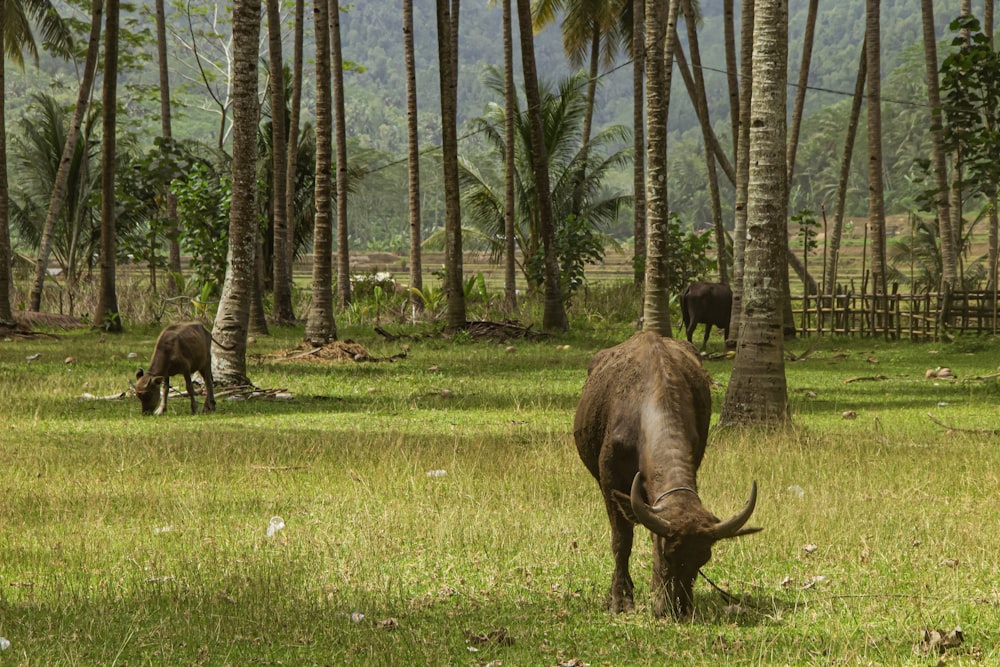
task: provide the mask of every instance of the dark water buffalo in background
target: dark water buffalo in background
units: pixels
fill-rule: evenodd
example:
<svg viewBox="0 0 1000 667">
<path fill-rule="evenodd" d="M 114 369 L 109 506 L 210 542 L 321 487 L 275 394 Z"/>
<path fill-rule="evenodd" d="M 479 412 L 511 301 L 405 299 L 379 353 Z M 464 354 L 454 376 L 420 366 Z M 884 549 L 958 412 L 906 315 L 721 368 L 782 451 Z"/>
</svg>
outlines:
<svg viewBox="0 0 1000 667">
<path fill-rule="evenodd" d="M 644 332 L 615 347 L 598 352 L 591 361 L 574 421 L 574 434 L 580 458 L 600 485 L 611 526 L 615 566 L 610 589 L 610 607 L 613 612 L 634 610 L 633 583 L 628 569 L 635 523 L 651 530 L 654 544 L 652 585 L 653 613 L 660 618 L 670 612 L 679 617 L 690 615 L 693 603 L 692 590 L 696 574 L 709 559 L 714 542 L 757 532 L 760 528 L 744 528 L 755 507 L 757 489 L 754 481 L 747 504 L 733 517 L 723 522 L 703 506 L 697 491 L 696 474 L 705 452 L 711 412 L 709 381 L 692 344 L 664 338 L 653 332 Z"/>
<path fill-rule="evenodd" d="M 191 373 L 200 372 L 205 384 L 206 394 L 203 412 L 212 412 L 216 408 L 211 367 L 211 335 L 201 322 L 194 321 L 170 325 L 163 330 L 157 339 L 148 372 L 139 367 L 134 386 L 136 395 L 141 401 L 143 414 L 163 414 L 166 410 L 170 376 L 180 374 L 184 377 L 193 415 L 197 412 L 197 407 Z"/>
<path fill-rule="evenodd" d="M 726 340 L 728 340 L 733 296 L 730 288 L 726 284 L 703 282 L 695 282 L 688 285 L 681 293 L 680 300 L 682 315 L 688 342 L 692 341 L 693 334 L 698 324 L 705 324 L 705 330 L 703 342 L 701 349 L 705 349 L 713 325 L 720 327 L 724 330 Z"/>
</svg>

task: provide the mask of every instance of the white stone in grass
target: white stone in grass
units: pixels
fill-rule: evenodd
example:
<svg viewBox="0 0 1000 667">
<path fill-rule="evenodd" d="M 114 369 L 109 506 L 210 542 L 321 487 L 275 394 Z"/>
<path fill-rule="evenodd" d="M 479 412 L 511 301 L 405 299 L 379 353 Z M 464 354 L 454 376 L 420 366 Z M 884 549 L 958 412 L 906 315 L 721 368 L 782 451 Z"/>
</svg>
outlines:
<svg viewBox="0 0 1000 667">
<path fill-rule="evenodd" d="M 8 639 L 4 637 L 0 637 L 0 651 L 5 651 L 11 647 L 11 643 Z"/>
<path fill-rule="evenodd" d="M 425 474 L 429 477 L 441 477 L 446 475 L 448 471 L 441 469 L 435 470 L 430 470 Z"/>
<path fill-rule="evenodd" d="M 285 523 L 282 517 L 278 516 L 273 516 L 270 520 L 267 530 L 267 538 L 273 538 L 275 534 L 285 528 Z"/>
</svg>

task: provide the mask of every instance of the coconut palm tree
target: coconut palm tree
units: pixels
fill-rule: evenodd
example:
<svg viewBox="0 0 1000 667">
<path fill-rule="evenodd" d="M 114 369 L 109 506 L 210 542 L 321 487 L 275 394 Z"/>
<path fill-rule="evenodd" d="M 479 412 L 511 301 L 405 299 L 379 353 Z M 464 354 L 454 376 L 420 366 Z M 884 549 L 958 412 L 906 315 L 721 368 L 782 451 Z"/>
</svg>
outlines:
<svg viewBox="0 0 1000 667">
<path fill-rule="evenodd" d="M 616 221 L 621 208 L 629 203 L 630 196 L 608 194 L 605 183 L 608 174 L 626 167 L 631 159 L 628 150 L 623 147 L 629 138 L 628 127 L 613 126 L 594 134 L 586 146 L 579 145 L 580 128 L 585 123 L 586 101 L 582 93 L 583 73 L 561 80 L 557 91 L 543 85 L 541 92 L 542 117 L 549 166 L 552 207 L 557 239 L 564 239 L 575 230 L 577 240 L 585 246 L 588 237 L 603 244 L 602 230 Z M 516 207 L 510 211 L 514 220 L 513 238 L 509 238 L 505 222 L 508 211 L 503 183 L 495 171 L 479 168 L 492 161 L 462 160 L 462 208 L 469 227 L 463 233 L 470 245 L 479 241 L 490 250 L 495 262 L 507 254 L 506 243 L 512 239 L 524 260 L 521 269 L 530 287 L 536 290 L 544 290 L 543 254 L 538 200 L 539 188 L 530 160 L 531 130 L 527 112 L 514 109 L 514 145 L 510 146 L 505 130 L 506 107 L 491 103 L 486 115 L 472 120 L 470 126 L 482 136 L 497 158 L 513 153 L 515 160 L 513 174 Z M 588 247 L 569 248 L 562 242 L 559 260 L 562 267 L 560 283 L 564 300 L 582 277 L 565 269 L 588 253 Z M 502 98 L 505 85 L 502 72 L 492 67 L 484 79 L 486 87 Z"/>
<path fill-rule="evenodd" d="M 212 370 L 218 384 L 244 384 L 248 382 L 246 371 L 246 349 L 251 303 L 257 271 L 256 263 L 258 216 L 256 197 L 257 134 L 259 117 L 257 64 L 261 9 L 260 0 L 235 0 L 233 7 L 233 35 L 234 51 L 233 74 L 233 137 L 232 190 L 226 275 L 212 336 L 227 347 L 214 345 Z"/>
<path fill-rule="evenodd" d="M 787 224 L 786 109 L 788 0 L 755 0 L 754 11 L 752 97 L 754 104 L 751 110 L 749 148 L 750 154 L 748 191 L 747 236 L 743 282 L 743 310 L 734 365 L 719 422 L 725 425 L 778 425 L 788 421 L 787 386 L 784 372 L 783 309 L 785 294 L 782 288 L 781 272 L 786 272 Z"/>
<path fill-rule="evenodd" d="M 5 90 L 5 68 L 7 59 L 23 68 L 25 52 L 38 61 L 38 49 L 31 27 L 34 23 L 46 44 L 56 53 L 68 54 L 71 43 L 70 31 L 49 0 L 0 0 L 0 91 Z M 10 204 L 7 174 L 7 148 L 5 95 L 0 95 L 0 326 L 9 327 L 15 326 L 10 297 L 12 282 L 12 250 L 9 232 Z"/>
<path fill-rule="evenodd" d="M 402 0 L 402 26 L 404 53 L 406 112 L 407 121 L 408 177 L 409 245 L 409 263 L 410 267 L 409 286 L 419 294 L 423 289 L 421 244 L 422 228 L 420 198 L 419 135 L 413 24 L 413 0 Z M 419 298 L 411 298 L 412 307 L 417 310 L 423 306 Z"/>
<path fill-rule="evenodd" d="M 331 74 L 333 78 L 332 92 L 334 132 L 334 140 L 337 172 L 336 181 L 337 247 L 337 281 L 338 301 L 341 308 L 347 308 L 351 299 L 350 262 L 348 223 L 348 164 L 343 72 L 344 68 L 341 40 L 339 0 L 330 0 L 329 11 L 331 50 Z"/>
<path fill-rule="evenodd" d="M 294 319 L 291 292 L 292 277 L 287 246 L 290 241 L 288 232 L 287 177 L 289 144 L 287 135 L 284 67 L 283 63 L 280 8 L 278 0 L 267 0 L 266 7 L 268 34 L 269 73 L 271 96 L 271 151 L 273 194 L 272 198 L 273 240 L 272 283 L 274 299 L 272 316 L 277 323 L 291 323 Z"/>
</svg>

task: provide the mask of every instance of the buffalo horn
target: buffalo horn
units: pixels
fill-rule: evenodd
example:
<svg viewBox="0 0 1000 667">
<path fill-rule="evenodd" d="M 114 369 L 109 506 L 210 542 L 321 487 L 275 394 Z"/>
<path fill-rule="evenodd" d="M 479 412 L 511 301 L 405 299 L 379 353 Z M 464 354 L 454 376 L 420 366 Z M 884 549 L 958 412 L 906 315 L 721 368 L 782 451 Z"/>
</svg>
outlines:
<svg viewBox="0 0 1000 667">
<path fill-rule="evenodd" d="M 641 477 L 641 472 L 637 472 L 633 480 L 630 497 L 632 510 L 638 520 L 638 522 L 654 533 L 663 536 L 669 535 L 672 531 L 670 523 L 664 520 L 654 512 L 652 508 L 648 505 L 643 497 Z"/>
<path fill-rule="evenodd" d="M 715 540 L 719 540 L 736 537 L 750 533 L 757 532 L 760 528 L 753 528 L 743 529 L 743 527 L 753 513 L 755 507 L 757 495 L 757 488 L 756 481 L 753 481 L 749 498 L 744 507 L 735 515 L 729 519 L 714 526 L 710 532 L 710 534 Z"/>
</svg>

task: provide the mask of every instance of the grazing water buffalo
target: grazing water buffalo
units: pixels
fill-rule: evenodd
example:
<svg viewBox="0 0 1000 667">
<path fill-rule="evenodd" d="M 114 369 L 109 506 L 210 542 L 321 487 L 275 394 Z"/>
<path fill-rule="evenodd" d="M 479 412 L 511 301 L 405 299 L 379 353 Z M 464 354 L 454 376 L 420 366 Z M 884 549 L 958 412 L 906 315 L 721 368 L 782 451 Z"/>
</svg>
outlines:
<svg viewBox="0 0 1000 667">
<path fill-rule="evenodd" d="M 143 414 L 153 414 L 162 415 L 166 410 L 170 376 L 180 374 L 184 376 L 187 391 L 190 397 L 192 415 L 198 411 L 191 377 L 194 372 L 200 373 L 205 383 L 206 395 L 203 412 L 215 411 L 215 402 L 211 364 L 211 345 L 213 340 L 210 333 L 201 322 L 186 322 L 167 326 L 157 339 L 148 372 L 139 367 L 134 386 L 136 395 L 141 401 Z"/>
<path fill-rule="evenodd" d="M 705 349 L 713 325 L 720 327 L 724 330 L 725 337 L 728 341 L 729 334 L 733 295 L 731 289 L 726 285 L 720 283 L 694 282 L 685 287 L 680 296 L 681 309 L 688 342 L 692 342 L 693 334 L 698 324 L 705 324 L 705 329 L 703 342 L 701 349 Z"/>
<path fill-rule="evenodd" d="M 639 523 L 651 531 L 654 545 L 652 582 L 653 612 L 658 618 L 669 613 L 681 618 L 691 614 L 693 581 L 702 566 L 709 561 L 713 544 L 717 541 L 757 532 L 760 528 L 743 528 L 755 508 L 757 489 L 754 481 L 747 504 L 733 517 L 722 522 L 703 506 L 697 491 L 696 474 L 705 452 L 711 412 L 709 381 L 692 344 L 662 338 L 654 332 L 642 332 L 620 345 L 598 352 L 591 361 L 574 421 L 574 435 L 580 457 L 601 488 L 611 526 L 615 566 L 610 589 L 610 607 L 613 612 L 634 610 L 633 583 L 628 569 L 633 540 L 633 524 Z"/>
</svg>

